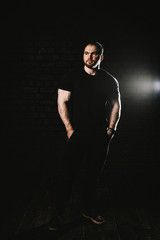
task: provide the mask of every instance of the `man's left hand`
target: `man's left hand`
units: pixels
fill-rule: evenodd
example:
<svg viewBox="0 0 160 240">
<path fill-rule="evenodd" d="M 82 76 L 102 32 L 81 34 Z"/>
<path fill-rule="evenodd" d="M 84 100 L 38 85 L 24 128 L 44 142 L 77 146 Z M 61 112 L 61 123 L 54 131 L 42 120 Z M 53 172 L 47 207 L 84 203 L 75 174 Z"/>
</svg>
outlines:
<svg viewBox="0 0 160 240">
<path fill-rule="evenodd" d="M 111 137 L 113 134 L 109 129 L 107 132 L 107 135 Z"/>
<path fill-rule="evenodd" d="M 114 129 L 110 129 L 110 127 L 107 131 L 107 135 L 111 138 L 113 137 L 115 132 Z"/>
</svg>

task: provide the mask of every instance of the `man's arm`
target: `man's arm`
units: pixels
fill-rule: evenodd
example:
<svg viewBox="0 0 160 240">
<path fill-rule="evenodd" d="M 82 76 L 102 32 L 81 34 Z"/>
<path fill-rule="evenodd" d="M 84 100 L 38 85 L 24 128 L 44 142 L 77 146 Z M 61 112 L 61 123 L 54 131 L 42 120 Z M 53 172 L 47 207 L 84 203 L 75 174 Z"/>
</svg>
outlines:
<svg viewBox="0 0 160 240">
<path fill-rule="evenodd" d="M 69 91 L 58 89 L 58 97 L 57 101 L 58 107 L 58 111 L 63 123 L 64 123 L 67 133 L 68 140 L 70 138 L 74 131 L 73 126 L 72 128 L 71 122 L 69 116 L 69 111 L 66 103 L 70 100 L 71 94 L 71 92 Z"/>
<path fill-rule="evenodd" d="M 120 93 L 117 99 L 112 99 L 111 104 L 111 111 L 110 115 L 109 128 L 111 128 L 115 130 L 116 132 L 117 127 L 121 114 L 121 104 Z M 111 135 L 111 131 L 109 129 L 107 132 L 108 135 Z"/>
</svg>

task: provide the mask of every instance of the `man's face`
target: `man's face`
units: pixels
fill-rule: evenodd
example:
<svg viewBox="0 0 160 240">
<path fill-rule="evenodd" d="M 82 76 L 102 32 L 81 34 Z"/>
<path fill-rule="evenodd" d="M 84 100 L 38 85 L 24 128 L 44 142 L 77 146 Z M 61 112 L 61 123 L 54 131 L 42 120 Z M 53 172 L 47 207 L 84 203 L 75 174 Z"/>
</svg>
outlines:
<svg viewBox="0 0 160 240">
<path fill-rule="evenodd" d="M 100 59 L 101 56 L 100 55 L 97 51 L 97 47 L 93 45 L 87 45 L 84 50 L 83 57 L 84 65 L 85 65 L 89 68 L 96 68 L 99 64 L 101 60 Z"/>
</svg>

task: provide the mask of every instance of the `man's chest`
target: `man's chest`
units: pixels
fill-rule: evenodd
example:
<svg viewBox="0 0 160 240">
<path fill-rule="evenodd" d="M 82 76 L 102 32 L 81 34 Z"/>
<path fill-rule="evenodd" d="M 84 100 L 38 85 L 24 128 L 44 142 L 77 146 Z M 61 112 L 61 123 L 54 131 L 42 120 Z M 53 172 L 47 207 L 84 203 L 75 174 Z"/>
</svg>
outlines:
<svg viewBox="0 0 160 240">
<path fill-rule="evenodd" d="M 75 81 L 73 87 L 73 92 L 72 92 L 74 99 L 80 100 L 83 101 L 95 101 L 100 100 L 98 101 L 105 102 L 107 99 L 108 95 L 108 91 L 109 89 L 105 82 L 106 81 L 104 81 L 100 79 L 84 79 L 80 81 L 80 80 Z"/>
</svg>

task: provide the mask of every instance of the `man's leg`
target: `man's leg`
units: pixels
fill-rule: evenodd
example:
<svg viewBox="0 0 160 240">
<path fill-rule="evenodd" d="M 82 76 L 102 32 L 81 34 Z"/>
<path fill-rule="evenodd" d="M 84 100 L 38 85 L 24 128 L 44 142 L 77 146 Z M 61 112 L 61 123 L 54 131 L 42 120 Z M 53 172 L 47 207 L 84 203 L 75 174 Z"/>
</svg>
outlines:
<svg viewBox="0 0 160 240">
<path fill-rule="evenodd" d="M 83 188 L 84 204 L 84 217 L 86 217 L 96 224 L 100 224 L 104 222 L 105 221 L 100 215 L 98 211 L 96 199 L 97 189 L 98 179 L 99 175 L 101 172 L 102 167 L 106 159 L 109 145 L 109 139 L 106 134 L 95 134 L 89 136 L 86 152 L 87 156 L 86 157 L 86 170 L 85 183 Z"/>
<path fill-rule="evenodd" d="M 79 170 L 79 165 L 81 164 L 81 160 L 83 152 L 83 147 L 81 143 L 78 135 L 77 132 L 74 132 L 70 139 L 68 141 L 59 160 L 60 160 L 58 164 L 56 178 L 56 187 L 55 198 L 56 210 L 55 214 L 51 220 L 49 224 L 49 230 L 55 230 L 58 228 L 60 217 L 63 216 L 64 211 L 65 203 L 69 198 L 71 194 L 74 181 L 75 178 L 78 170 Z"/>
</svg>

